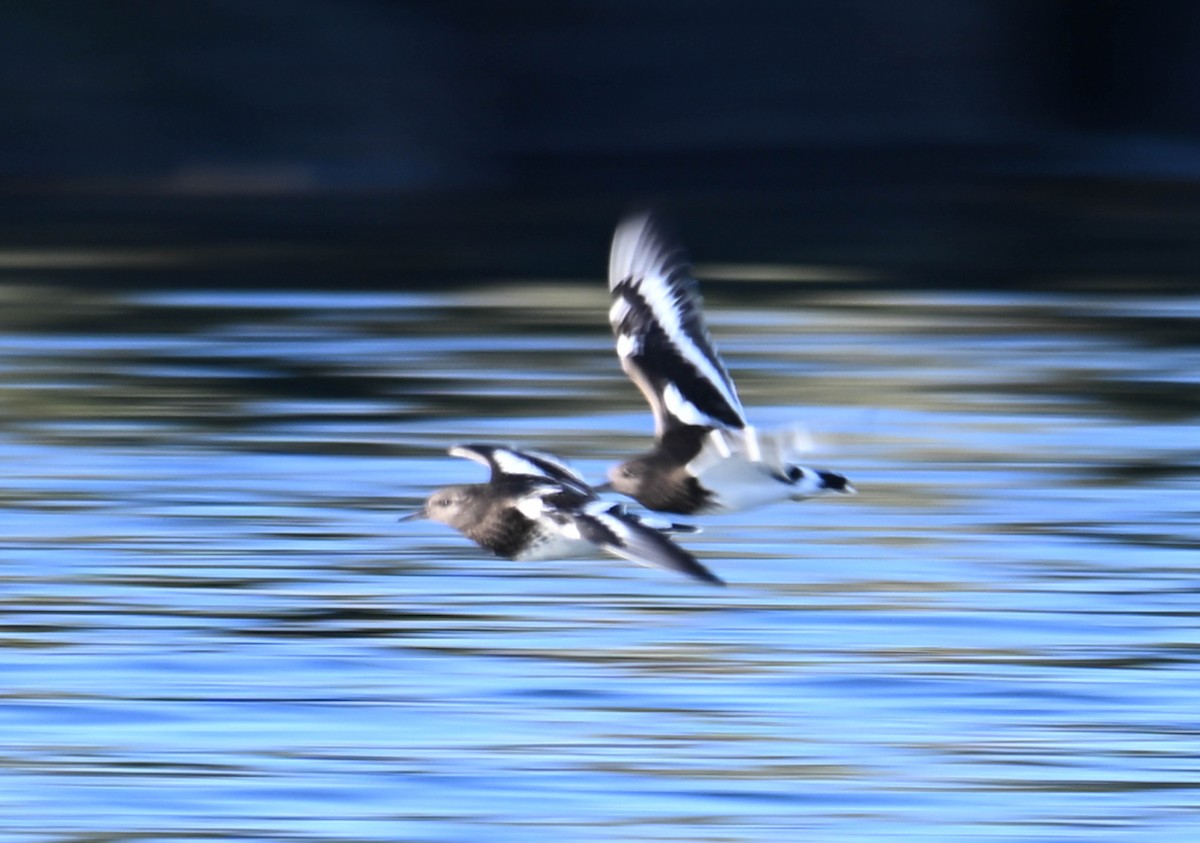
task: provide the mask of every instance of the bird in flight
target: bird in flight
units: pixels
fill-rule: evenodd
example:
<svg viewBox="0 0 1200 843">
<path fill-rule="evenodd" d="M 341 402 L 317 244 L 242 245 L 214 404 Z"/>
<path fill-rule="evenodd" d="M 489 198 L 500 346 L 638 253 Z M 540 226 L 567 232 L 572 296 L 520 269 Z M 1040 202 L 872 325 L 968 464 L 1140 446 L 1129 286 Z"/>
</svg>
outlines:
<svg viewBox="0 0 1200 843">
<path fill-rule="evenodd" d="M 607 487 L 637 500 L 651 510 L 689 515 L 738 511 L 783 500 L 800 500 L 828 493 L 853 494 L 853 486 L 840 474 L 795 463 L 800 438 L 796 429 L 764 433 L 748 424 L 737 391 L 706 327 L 701 299 L 686 252 L 652 213 L 627 216 L 616 228 L 610 255 L 609 283 L 612 299 L 609 315 L 622 368 L 648 400 L 655 422 L 654 448 L 612 468 Z"/>
<path fill-rule="evenodd" d="M 420 509 L 403 519 L 426 518 L 448 525 L 499 556 L 522 561 L 531 561 L 594 555 L 598 551 L 651 567 L 669 570 L 717 586 L 725 583 L 667 536 L 673 532 L 695 532 L 693 527 L 640 518 L 620 503 L 606 501 L 573 470 L 549 455 L 491 445 L 468 444 L 451 447 L 449 454 L 477 461 L 491 469 L 487 483 L 448 486 L 431 494 Z"/>
</svg>

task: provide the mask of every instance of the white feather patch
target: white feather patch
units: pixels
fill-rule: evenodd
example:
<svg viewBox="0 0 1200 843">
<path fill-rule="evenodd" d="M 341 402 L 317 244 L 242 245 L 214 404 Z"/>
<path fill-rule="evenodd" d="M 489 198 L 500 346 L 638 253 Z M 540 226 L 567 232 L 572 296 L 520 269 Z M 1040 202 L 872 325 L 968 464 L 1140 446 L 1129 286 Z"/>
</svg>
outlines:
<svg viewBox="0 0 1200 843">
<path fill-rule="evenodd" d="M 728 431 L 721 429 L 715 429 L 710 431 L 707 439 L 713 450 L 721 459 L 728 458 L 732 455 L 731 443 L 733 435 Z M 706 455 L 703 450 L 700 457 Z"/>
<path fill-rule="evenodd" d="M 692 403 L 683 397 L 677 386 L 672 383 L 668 383 L 662 393 L 663 404 L 669 413 L 683 423 L 688 425 L 709 426 L 715 426 L 719 424 L 709 416 L 701 411 Z"/>
<path fill-rule="evenodd" d="M 752 462 L 763 462 L 762 453 L 759 444 L 759 439 L 757 430 L 753 427 L 748 427 L 744 429 L 744 438 L 746 457 Z"/>
<path fill-rule="evenodd" d="M 610 308 L 609 315 L 610 322 L 614 324 L 618 324 L 623 321 L 630 309 L 630 304 L 623 297 L 615 300 Z"/>
<path fill-rule="evenodd" d="M 527 475 L 541 477 L 546 476 L 546 472 L 516 452 L 500 449 L 496 449 L 493 454 L 493 458 L 501 473 L 519 475 Z"/>
<path fill-rule="evenodd" d="M 639 354 L 642 348 L 642 340 L 640 336 L 631 334 L 621 334 L 617 339 L 616 348 L 618 355 L 624 359 Z"/>
<path fill-rule="evenodd" d="M 559 531 L 562 536 L 572 541 L 577 541 L 583 539 L 577 524 L 574 520 L 569 520 L 559 525 Z"/>
<path fill-rule="evenodd" d="M 516 508 L 521 514 L 532 521 L 538 521 L 547 510 L 546 502 L 541 497 L 545 490 L 540 490 L 524 497 L 517 501 Z"/>
</svg>

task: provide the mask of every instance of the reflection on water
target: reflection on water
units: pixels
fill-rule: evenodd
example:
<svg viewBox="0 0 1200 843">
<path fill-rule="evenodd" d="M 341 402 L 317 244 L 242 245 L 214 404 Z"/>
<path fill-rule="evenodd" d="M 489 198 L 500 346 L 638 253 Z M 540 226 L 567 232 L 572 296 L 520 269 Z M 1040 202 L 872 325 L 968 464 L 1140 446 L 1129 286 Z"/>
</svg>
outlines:
<svg viewBox="0 0 1200 843">
<path fill-rule="evenodd" d="M 924 840 L 1130 840 L 1195 831 L 1198 661 L 1200 299 L 1099 300 L 1076 296 L 837 294 L 712 286 L 707 290 L 713 327 L 754 421 L 767 426 L 804 419 L 818 444 L 812 460 L 847 473 L 861 494 L 714 519 L 685 543 L 732 584 L 720 592 L 609 559 L 523 564 L 492 559 L 442 526 L 394 520 L 436 485 L 480 479 L 481 467 L 443 455 L 455 441 L 495 440 L 554 451 L 597 478 L 611 461 L 645 447 L 650 417 L 612 354 L 603 288 L 533 285 L 442 294 L 113 294 L 21 289 L 0 290 L 0 455 L 5 471 L 0 587 L 0 797 L 8 840 L 258 839 L 454 841 L 627 840 L 747 841 L 875 839 L 890 834 Z"/>
</svg>

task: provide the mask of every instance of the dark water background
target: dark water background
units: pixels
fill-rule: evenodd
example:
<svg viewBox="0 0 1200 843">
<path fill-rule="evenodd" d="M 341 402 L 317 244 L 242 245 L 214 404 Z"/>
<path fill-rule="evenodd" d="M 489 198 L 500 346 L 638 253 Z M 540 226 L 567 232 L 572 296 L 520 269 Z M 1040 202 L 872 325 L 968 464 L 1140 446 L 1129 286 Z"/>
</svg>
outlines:
<svg viewBox="0 0 1200 843">
<path fill-rule="evenodd" d="M 559 453 L 591 477 L 647 443 L 650 416 L 613 356 L 601 275 L 588 283 L 471 281 L 444 292 L 256 292 L 251 272 L 237 290 L 140 290 L 39 286 L 0 287 L 0 808 L 6 841 L 246 840 L 367 841 L 862 841 L 891 836 L 923 841 L 1184 840 L 1200 831 L 1200 432 L 1200 297 L 1187 293 L 1110 296 L 1055 292 L 907 292 L 834 282 L 808 288 L 795 267 L 725 267 L 706 288 L 711 324 L 754 422 L 767 427 L 802 420 L 814 435 L 813 463 L 847 473 L 861 494 L 713 519 L 685 544 L 732 585 L 721 591 L 610 559 L 521 564 L 490 558 L 448 528 L 395 520 L 437 485 L 481 479 L 481 467 L 444 455 L 458 441 L 500 441 Z M 737 275 L 783 280 L 738 287 Z"/>
</svg>

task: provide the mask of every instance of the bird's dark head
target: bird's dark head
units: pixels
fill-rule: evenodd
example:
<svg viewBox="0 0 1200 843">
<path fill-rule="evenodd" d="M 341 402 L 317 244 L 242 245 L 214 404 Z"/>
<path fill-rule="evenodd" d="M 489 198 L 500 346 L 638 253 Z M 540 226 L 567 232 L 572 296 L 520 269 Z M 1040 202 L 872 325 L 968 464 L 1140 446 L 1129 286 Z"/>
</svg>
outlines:
<svg viewBox="0 0 1200 843">
<path fill-rule="evenodd" d="M 468 510 L 473 498 L 470 486 L 451 486 L 439 490 L 430 495 L 420 509 L 403 517 L 399 520 L 429 519 L 458 528 L 470 518 Z"/>
<path fill-rule="evenodd" d="M 608 473 L 609 482 L 606 486 L 619 493 L 637 499 L 643 487 L 647 473 L 647 467 L 643 458 L 636 458 L 612 467 Z"/>
</svg>

